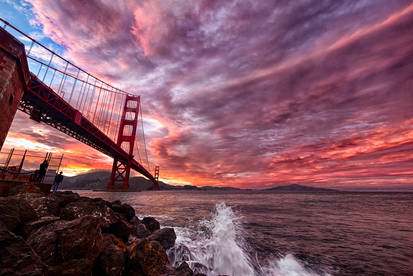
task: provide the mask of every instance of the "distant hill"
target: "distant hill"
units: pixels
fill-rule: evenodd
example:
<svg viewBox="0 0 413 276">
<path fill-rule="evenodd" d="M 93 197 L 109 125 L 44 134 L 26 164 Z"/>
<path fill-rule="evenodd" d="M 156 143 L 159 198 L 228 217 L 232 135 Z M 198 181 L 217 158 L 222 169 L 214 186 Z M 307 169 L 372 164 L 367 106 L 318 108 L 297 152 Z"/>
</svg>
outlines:
<svg viewBox="0 0 413 276">
<path fill-rule="evenodd" d="M 318 193 L 335 192 L 339 192 L 338 190 L 322 188 L 313 187 L 309 186 L 305 186 L 297 184 L 289 184 L 291 185 L 286 185 L 269 188 L 265 189 L 265 191 L 278 192 L 292 192 L 296 193 L 305 192 L 314 192 Z"/>
<path fill-rule="evenodd" d="M 93 171 L 87 173 L 71 177 L 65 177 L 62 184 L 59 188 L 63 189 L 74 190 L 99 190 L 106 189 L 108 183 L 110 178 L 110 171 Z M 179 186 L 172 185 L 159 181 L 159 185 L 161 190 L 239 190 L 241 189 L 230 187 L 213 187 L 211 186 L 199 187 L 191 185 Z M 152 182 L 143 177 L 138 176 L 136 177 L 131 177 L 129 191 L 137 191 L 152 190 Z"/>
</svg>

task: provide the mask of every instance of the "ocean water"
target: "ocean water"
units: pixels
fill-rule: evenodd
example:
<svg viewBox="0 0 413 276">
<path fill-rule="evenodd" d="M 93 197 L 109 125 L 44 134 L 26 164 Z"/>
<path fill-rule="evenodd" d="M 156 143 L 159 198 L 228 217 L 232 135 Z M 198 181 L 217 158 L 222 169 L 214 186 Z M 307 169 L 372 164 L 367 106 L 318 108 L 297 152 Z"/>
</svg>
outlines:
<svg viewBox="0 0 413 276">
<path fill-rule="evenodd" d="M 174 227 L 177 234 L 176 246 L 168 252 L 171 262 L 176 266 L 185 260 L 194 269 L 210 276 L 221 275 L 289 275 L 294 276 L 303 275 L 413 275 L 413 193 L 345 193 L 323 194 L 275 194 L 248 192 L 239 193 L 187 191 L 171 191 L 128 193 L 82 192 L 82 195 L 101 198 L 112 201 L 118 199 L 133 206 L 138 216 L 154 216 L 165 226 Z"/>
</svg>

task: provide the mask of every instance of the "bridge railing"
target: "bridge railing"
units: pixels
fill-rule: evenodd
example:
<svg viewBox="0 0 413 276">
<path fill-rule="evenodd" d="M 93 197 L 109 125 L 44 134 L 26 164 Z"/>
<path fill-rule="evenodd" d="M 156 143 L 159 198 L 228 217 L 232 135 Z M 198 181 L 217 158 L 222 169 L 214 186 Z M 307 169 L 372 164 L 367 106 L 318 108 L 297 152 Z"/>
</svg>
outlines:
<svg viewBox="0 0 413 276">
<path fill-rule="evenodd" d="M 96 76 L 89 73 L 64 57 L 58 53 L 59 49 L 51 50 L 52 46 L 48 47 L 18 29 L 6 21 L 0 18 L 1 27 L 6 30 L 20 40 L 25 46 L 28 63 L 30 71 L 40 80 L 72 106 L 110 138 L 116 142 L 118 135 L 118 131 L 122 113 L 123 104 L 127 95 L 132 94 L 113 86 L 106 81 Z M 146 149 L 143 125 L 142 111 L 140 107 L 140 115 L 134 150 L 134 157 L 138 161 L 149 171 L 151 171 L 151 167 Z M 124 148 L 125 152 L 129 150 Z"/>
<path fill-rule="evenodd" d="M 28 35 L 27 35 L 2 19 L 0 19 L 2 27 L 19 39 L 25 46 L 30 71 L 38 77 L 41 81 L 52 89 L 60 96 L 72 106 L 81 112 L 85 117 L 99 128 L 104 133 L 116 142 L 118 128 L 122 110 L 122 105 L 126 97 L 129 93 L 113 86 L 100 78 L 89 73 Z"/>
</svg>

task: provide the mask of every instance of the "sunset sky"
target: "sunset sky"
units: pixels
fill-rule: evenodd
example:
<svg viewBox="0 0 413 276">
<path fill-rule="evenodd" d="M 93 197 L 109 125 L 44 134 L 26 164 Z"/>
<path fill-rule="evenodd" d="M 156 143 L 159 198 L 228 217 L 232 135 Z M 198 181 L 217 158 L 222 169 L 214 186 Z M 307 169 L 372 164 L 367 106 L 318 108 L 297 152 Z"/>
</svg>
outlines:
<svg viewBox="0 0 413 276">
<path fill-rule="evenodd" d="M 142 96 L 145 131 L 151 161 L 161 166 L 161 179 L 169 183 L 257 188 L 294 183 L 323 187 L 346 188 L 381 187 L 413 188 L 413 5 L 411 0 L 302 0 L 291 1 L 253 0 L 144 0 L 140 1 L 76 0 L 34 0 L 22 1 L 0 0 L 0 16 L 88 71 L 109 80 L 117 86 Z M 68 176 L 94 169 L 111 169 L 111 160 L 98 152 L 47 126 L 29 120 L 27 115 L 18 112 L 3 149 L 13 147 L 65 153 L 64 171 Z"/>
</svg>

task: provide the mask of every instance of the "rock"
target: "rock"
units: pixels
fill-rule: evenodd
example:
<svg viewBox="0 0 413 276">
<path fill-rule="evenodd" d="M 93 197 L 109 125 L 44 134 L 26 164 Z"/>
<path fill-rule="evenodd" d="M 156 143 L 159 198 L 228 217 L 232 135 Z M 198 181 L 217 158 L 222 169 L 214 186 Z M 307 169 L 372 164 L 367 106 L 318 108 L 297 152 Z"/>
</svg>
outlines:
<svg viewBox="0 0 413 276">
<path fill-rule="evenodd" d="M 128 222 L 129 221 L 135 217 L 135 210 L 130 205 L 126 204 L 121 204 L 120 201 L 116 201 L 111 203 L 112 207 L 110 208 L 116 212 L 124 216 Z"/>
<path fill-rule="evenodd" d="M 134 216 L 130 221 L 130 223 L 134 224 L 135 223 L 141 223 L 141 219 L 140 221 L 139 218 L 136 216 Z"/>
<path fill-rule="evenodd" d="M 49 195 L 49 198 L 54 199 L 59 207 L 61 208 L 70 203 L 78 200 L 81 197 L 76 193 L 74 193 L 70 191 L 64 191 L 62 192 L 57 192 Z"/>
<path fill-rule="evenodd" d="M 27 243 L 20 237 L 9 231 L 4 224 L 0 223 L 0 275 L 45 275 L 47 270 L 47 266 L 41 261 L 39 257 Z"/>
<path fill-rule="evenodd" d="M 139 238 L 145 238 L 151 235 L 151 232 L 147 229 L 145 225 L 141 223 L 137 217 L 135 217 L 130 221 L 131 223 L 133 228 L 132 230 L 132 234 L 135 236 Z"/>
<path fill-rule="evenodd" d="M 206 275 L 208 273 L 209 269 L 204 265 L 200 263 L 196 262 L 194 263 L 192 263 L 192 267 L 194 272 L 196 276 Z"/>
<path fill-rule="evenodd" d="M 7 197 L 0 197 L 0 222 L 1 220 L 9 231 L 19 231 L 18 227 L 22 227 L 24 223 L 37 217 L 36 213 L 26 200 L 17 196 L 11 196 Z"/>
<path fill-rule="evenodd" d="M 168 251 L 169 260 L 171 260 L 172 264 L 175 266 L 181 262 L 184 261 L 190 261 L 194 259 L 193 255 L 192 254 L 189 249 L 185 245 L 181 244 L 177 245 L 175 247 Z"/>
<path fill-rule="evenodd" d="M 182 276 L 193 276 L 194 274 L 193 272 L 187 263 L 185 262 L 186 261 L 182 262 L 178 268 L 176 268 L 177 275 Z"/>
<path fill-rule="evenodd" d="M 30 234 L 33 231 L 41 227 L 50 223 L 52 223 L 60 219 L 59 217 L 53 216 L 45 216 L 47 217 L 42 217 L 24 224 L 23 229 L 23 236 L 27 238 Z"/>
<path fill-rule="evenodd" d="M 125 264 L 127 248 L 125 244 L 112 234 L 105 234 L 104 236 L 103 249 L 97 260 L 94 265 L 93 274 L 96 275 L 108 275 L 113 276 L 118 275 L 122 275 L 125 268 Z"/>
<path fill-rule="evenodd" d="M 155 218 L 151 217 L 144 217 L 142 220 L 142 222 L 150 232 L 153 232 L 159 229 L 160 229 L 160 225 L 158 221 Z"/>
<path fill-rule="evenodd" d="M 111 225 L 108 230 L 109 232 L 114 234 L 120 238 L 124 241 L 127 242 L 129 238 L 129 236 L 132 232 L 133 230 L 133 226 L 127 222 L 120 218 L 119 219 L 119 220 Z"/>
<path fill-rule="evenodd" d="M 63 275 L 68 276 L 88 276 L 92 275 L 92 273 L 90 267 L 93 266 L 90 259 L 82 258 L 84 259 L 73 259 L 59 264 L 55 266 L 50 266 L 48 271 L 48 275 L 51 276 L 59 276 Z"/>
<path fill-rule="evenodd" d="M 165 228 L 157 230 L 151 234 L 148 238 L 150 240 L 155 240 L 159 242 L 163 247 L 166 250 L 174 246 L 176 238 L 176 236 L 175 232 L 173 228 Z"/>
<path fill-rule="evenodd" d="M 104 219 L 103 227 L 107 228 L 114 223 L 118 222 L 119 218 L 116 215 L 113 210 L 109 208 L 103 200 L 99 199 L 93 199 L 80 197 L 77 201 L 67 204 L 60 212 L 60 218 L 67 220 L 72 220 L 81 217 L 87 216 L 91 216 Z"/>
<path fill-rule="evenodd" d="M 67 262 L 76 259 L 85 259 L 89 260 L 89 264 L 88 269 L 91 270 L 93 263 L 100 253 L 103 246 L 103 238 L 101 232 L 100 227 L 103 222 L 100 218 L 90 216 L 86 216 L 70 221 L 59 220 L 44 226 L 32 232 L 26 242 L 32 247 L 45 263 L 51 266 L 57 266 L 61 263 Z"/>
<path fill-rule="evenodd" d="M 43 194 L 38 194 L 32 193 L 34 194 L 26 194 L 22 195 L 22 196 L 35 211 L 38 217 L 51 216 L 59 216 L 60 210 L 59 204 L 56 201 L 54 197 L 46 196 Z"/>
<path fill-rule="evenodd" d="M 164 249 L 159 242 L 155 241 L 150 241 L 147 239 L 143 239 L 136 243 L 132 244 L 128 249 L 128 258 L 130 263 L 135 267 L 139 267 L 144 274 L 148 276 L 155 276 L 163 274 L 167 270 L 168 259 Z"/>
</svg>

